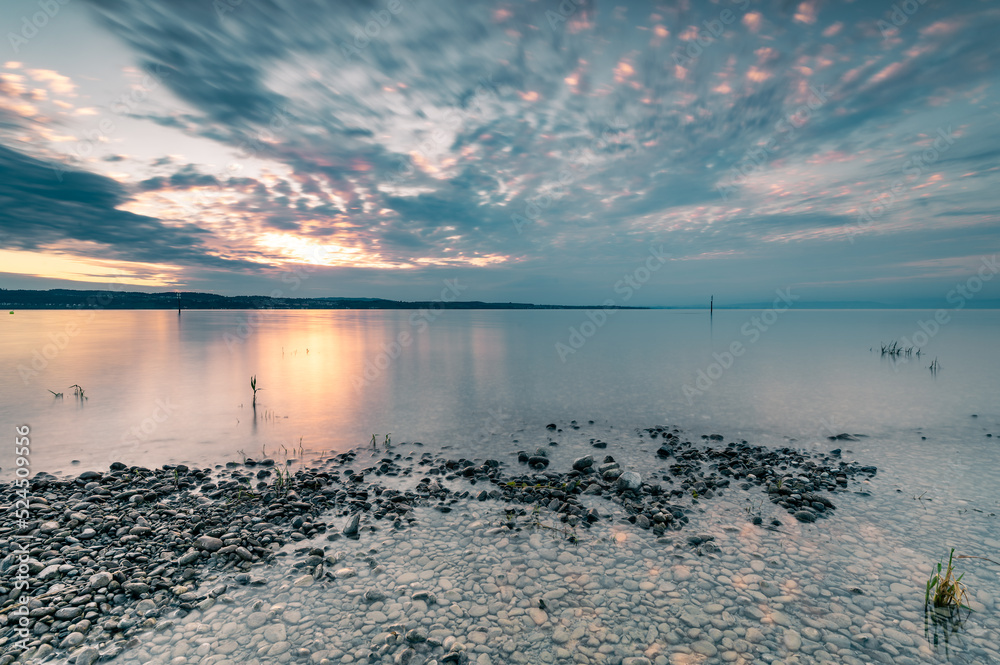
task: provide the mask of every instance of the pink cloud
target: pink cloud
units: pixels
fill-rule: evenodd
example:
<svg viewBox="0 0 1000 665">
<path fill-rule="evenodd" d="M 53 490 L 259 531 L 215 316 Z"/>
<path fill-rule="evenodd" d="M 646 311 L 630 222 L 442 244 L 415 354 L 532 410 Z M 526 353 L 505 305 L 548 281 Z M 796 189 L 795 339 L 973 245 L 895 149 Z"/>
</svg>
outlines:
<svg viewBox="0 0 1000 665">
<path fill-rule="evenodd" d="M 925 36 L 932 36 L 947 35 L 956 31 L 960 26 L 959 21 L 950 21 L 940 20 L 920 30 L 920 33 Z"/>
<path fill-rule="evenodd" d="M 885 67 L 871 78 L 869 82 L 872 84 L 877 84 L 882 82 L 895 75 L 903 68 L 903 62 L 894 62 Z"/>
<path fill-rule="evenodd" d="M 689 26 L 678 35 L 678 38 L 683 41 L 692 41 L 696 39 L 698 35 L 698 27 L 693 25 Z"/>
<path fill-rule="evenodd" d="M 758 32 L 761 24 L 762 16 L 760 12 L 748 12 L 743 18 L 742 22 L 754 33 Z"/>
<path fill-rule="evenodd" d="M 48 84 L 51 91 L 56 94 L 67 95 L 72 95 L 76 87 L 69 77 L 60 74 L 54 70 L 36 69 L 32 69 L 27 72 L 35 81 L 43 82 Z"/>
<path fill-rule="evenodd" d="M 755 53 L 758 59 L 758 63 L 763 64 L 775 59 L 779 57 L 779 53 L 775 49 L 768 47 L 763 47 L 756 50 Z"/>
<path fill-rule="evenodd" d="M 834 36 L 840 32 L 843 27 L 843 23 L 838 21 L 838 22 L 832 24 L 822 31 L 822 35 L 825 37 L 830 37 Z"/>
<path fill-rule="evenodd" d="M 622 59 L 614 69 L 614 79 L 618 82 L 624 82 L 635 73 L 634 67 L 632 65 L 627 59 Z"/>
<path fill-rule="evenodd" d="M 817 2 L 814 0 L 807 0 L 800 4 L 794 17 L 794 20 L 798 22 L 809 24 L 815 23 L 817 16 Z"/>
</svg>

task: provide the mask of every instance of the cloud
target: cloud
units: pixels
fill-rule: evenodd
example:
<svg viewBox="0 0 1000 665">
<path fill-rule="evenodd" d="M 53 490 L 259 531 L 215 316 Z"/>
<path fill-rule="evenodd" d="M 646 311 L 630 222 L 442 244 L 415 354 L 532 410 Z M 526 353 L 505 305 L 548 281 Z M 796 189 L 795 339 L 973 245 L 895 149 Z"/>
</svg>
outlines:
<svg viewBox="0 0 1000 665">
<path fill-rule="evenodd" d="M 220 187 L 220 182 L 212 175 L 199 173 L 196 165 L 190 164 L 168 177 L 160 176 L 153 177 L 142 181 L 137 184 L 136 189 L 140 192 L 173 189 L 182 190 L 197 187 Z"/>
<path fill-rule="evenodd" d="M 264 1 L 232 5 L 192 0 L 150 4 L 111 0 L 87 0 L 104 27 L 132 52 L 140 68 L 159 72 L 172 102 L 149 105 L 129 118 L 165 135 L 184 134 L 217 150 L 211 161 L 238 165 L 226 172 L 185 156 L 115 160 L 133 176 L 126 187 L 105 178 L 93 186 L 111 197 L 97 208 L 114 217 L 138 209 L 143 224 L 197 240 L 187 260 L 225 254 L 273 262 L 267 249 L 246 245 L 258 233 L 352 248 L 381 265 L 452 264 L 498 256 L 519 267 L 545 265 L 553 251 L 570 251 L 576 261 L 619 265 L 640 244 L 664 239 L 684 256 L 721 257 L 732 251 L 776 259 L 775 248 L 844 242 L 840 229 L 898 176 L 900 165 L 925 134 L 957 118 L 976 149 L 957 148 L 938 161 L 894 208 L 880 233 L 910 233 L 945 223 L 946 208 L 988 209 L 989 164 L 971 153 L 991 154 L 999 147 L 990 114 L 998 107 L 991 76 L 1000 53 L 998 13 L 977 3 L 925 4 L 888 38 L 877 29 L 890 7 L 813 1 L 755 5 L 722 25 L 719 4 L 669 2 L 652 16 L 645 3 L 587 4 L 566 21 L 548 22 L 545 3 L 442 0 L 431 7 L 405 0 L 392 12 L 381 2 Z M 21 131 L 41 102 L 25 97 L 36 73 L 53 94 L 85 94 L 84 78 L 58 79 L 29 63 L 0 76 L 0 128 Z M 220 248 L 212 235 L 221 223 L 239 225 L 238 243 Z M 740 168 L 751 171 L 723 200 L 717 187 Z M 193 199 L 195 212 L 178 214 L 173 206 Z M 123 129 L 120 152 L 146 154 L 130 148 Z"/>
<path fill-rule="evenodd" d="M 124 211 L 118 208 L 127 200 L 126 190 L 114 180 L 84 171 L 66 170 L 54 163 L 46 163 L 0 145 L 0 228 L 6 234 L 5 246 L 15 249 L 40 250 L 57 246 L 71 253 L 78 244 L 89 243 L 100 248 L 100 257 L 156 263 L 173 263 L 232 269 L 243 267 L 242 262 L 219 259 L 206 253 L 203 243 L 206 232 L 196 228 L 177 228 L 166 225 L 157 219 Z"/>
<path fill-rule="evenodd" d="M 800 3 L 794 16 L 794 21 L 807 24 L 812 24 L 816 22 L 818 9 L 817 4 L 817 0 L 807 0 L 807 1 Z"/>
<path fill-rule="evenodd" d="M 30 69 L 26 71 L 33 80 L 47 84 L 52 93 L 61 96 L 74 96 L 76 86 L 70 78 L 53 70 L 39 69 Z"/>
</svg>

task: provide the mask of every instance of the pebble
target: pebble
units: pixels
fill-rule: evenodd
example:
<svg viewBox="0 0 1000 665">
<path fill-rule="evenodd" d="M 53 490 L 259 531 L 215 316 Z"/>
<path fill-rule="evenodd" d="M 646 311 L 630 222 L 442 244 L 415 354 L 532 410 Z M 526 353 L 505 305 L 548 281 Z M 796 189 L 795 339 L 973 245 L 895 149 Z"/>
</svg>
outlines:
<svg viewBox="0 0 1000 665">
<path fill-rule="evenodd" d="M 546 612 L 538 608 L 530 608 L 528 611 L 529 615 L 534 623 L 539 626 L 547 622 L 548 617 Z"/>
<path fill-rule="evenodd" d="M 772 462 L 743 478 L 751 489 L 725 484 L 726 448 L 717 448 L 713 471 L 692 471 L 680 436 L 663 428 L 655 436 L 670 442 L 647 449 L 648 464 L 634 466 L 630 459 L 583 462 L 553 448 L 543 468 L 515 478 L 525 487 L 508 486 L 503 464 L 483 460 L 409 465 L 387 453 L 372 453 L 327 486 L 320 481 L 309 496 L 274 497 L 250 515 L 214 519 L 210 502 L 192 500 L 189 513 L 147 496 L 155 486 L 171 495 L 172 472 L 122 500 L 118 513 L 70 497 L 121 483 L 120 468 L 79 485 L 55 486 L 47 501 L 56 506 L 63 495 L 67 505 L 39 518 L 36 533 L 47 521 L 68 520 L 50 535 L 93 529 L 92 543 L 52 540 L 31 565 L 35 574 L 55 566 L 43 588 L 59 600 L 35 608 L 37 621 L 53 636 L 34 653 L 116 665 L 400 663 L 552 663 L 649 665 L 733 662 L 804 665 L 937 662 L 937 651 L 924 637 L 918 586 L 930 571 L 928 560 L 903 546 L 915 525 L 890 507 L 903 500 L 872 482 L 867 499 L 833 491 L 838 511 L 823 510 L 807 530 L 794 519 L 775 531 L 765 528 L 789 509 L 764 501 L 761 526 L 732 520 L 746 496 L 790 497 L 770 490 L 784 472 L 781 489 L 797 488 L 797 478 L 820 479 L 823 458 L 809 468 Z M 953 655 L 973 663 L 997 660 L 997 619 L 985 611 L 966 627 L 967 640 L 952 641 Z M 900 522 L 879 525 L 886 547 L 872 548 L 864 509 L 874 502 Z M 997 583 L 968 568 L 977 606 L 996 597 Z M 358 515 L 365 527 L 346 539 L 342 524 Z M 404 478 L 399 486 L 374 479 L 389 470 Z M 328 501 L 329 508 L 315 511 L 313 501 Z M 537 504 L 513 500 L 538 495 Z M 149 546 L 162 541 L 171 545 L 161 551 Z M 807 458 L 781 452 L 790 462 Z"/>
</svg>

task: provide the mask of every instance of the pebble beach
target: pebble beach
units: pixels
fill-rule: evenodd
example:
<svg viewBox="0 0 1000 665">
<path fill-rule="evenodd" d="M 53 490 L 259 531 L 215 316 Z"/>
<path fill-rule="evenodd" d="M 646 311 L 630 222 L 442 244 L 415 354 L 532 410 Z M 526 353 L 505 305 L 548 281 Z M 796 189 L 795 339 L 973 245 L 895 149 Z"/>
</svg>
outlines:
<svg viewBox="0 0 1000 665">
<path fill-rule="evenodd" d="M 0 615 L 0 663 L 234 664 L 239 663 L 603 663 L 623 665 L 1000 662 L 1000 628 L 995 615 L 999 568 L 983 561 L 965 565 L 969 610 L 957 618 L 925 611 L 924 586 L 935 562 L 910 546 L 915 528 L 929 539 L 948 524 L 897 506 L 913 500 L 883 480 L 884 470 L 848 452 L 853 435 L 833 436 L 824 451 L 768 447 L 656 425 L 633 433 L 643 445 L 587 435 L 588 425 L 573 423 L 522 435 L 493 458 L 465 459 L 446 446 L 415 443 L 360 449 L 313 462 L 244 459 L 204 470 L 174 464 L 157 470 L 116 465 L 65 479 L 39 474 L 31 482 L 32 523 L 0 532 L 5 550 L 28 541 L 28 557 L 7 556 L 0 564 L 6 579 L 24 562 L 31 578 L 27 639 L 19 642 L 16 591 L 6 587 Z M 962 553 L 989 557 L 994 516 L 982 512 L 982 530 L 967 530 Z M 557 445 L 564 428 L 582 438 L 577 446 Z"/>
</svg>

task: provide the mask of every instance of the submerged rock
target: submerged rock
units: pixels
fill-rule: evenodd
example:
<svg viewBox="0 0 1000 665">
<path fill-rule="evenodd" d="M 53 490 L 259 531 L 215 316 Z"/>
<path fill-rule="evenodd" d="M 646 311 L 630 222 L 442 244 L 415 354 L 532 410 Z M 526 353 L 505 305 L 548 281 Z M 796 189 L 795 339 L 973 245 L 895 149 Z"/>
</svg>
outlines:
<svg viewBox="0 0 1000 665">
<path fill-rule="evenodd" d="M 642 482 L 641 476 L 639 473 L 632 471 L 627 471 L 620 475 L 617 480 L 617 488 L 621 491 L 636 491 L 640 489 Z"/>
<path fill-rule="evenodd" d="M 359 533 L 360 513 L 354 513 L 343 528 L 343 534 L 350 536 L 355 535 Z"/>
</svg>

